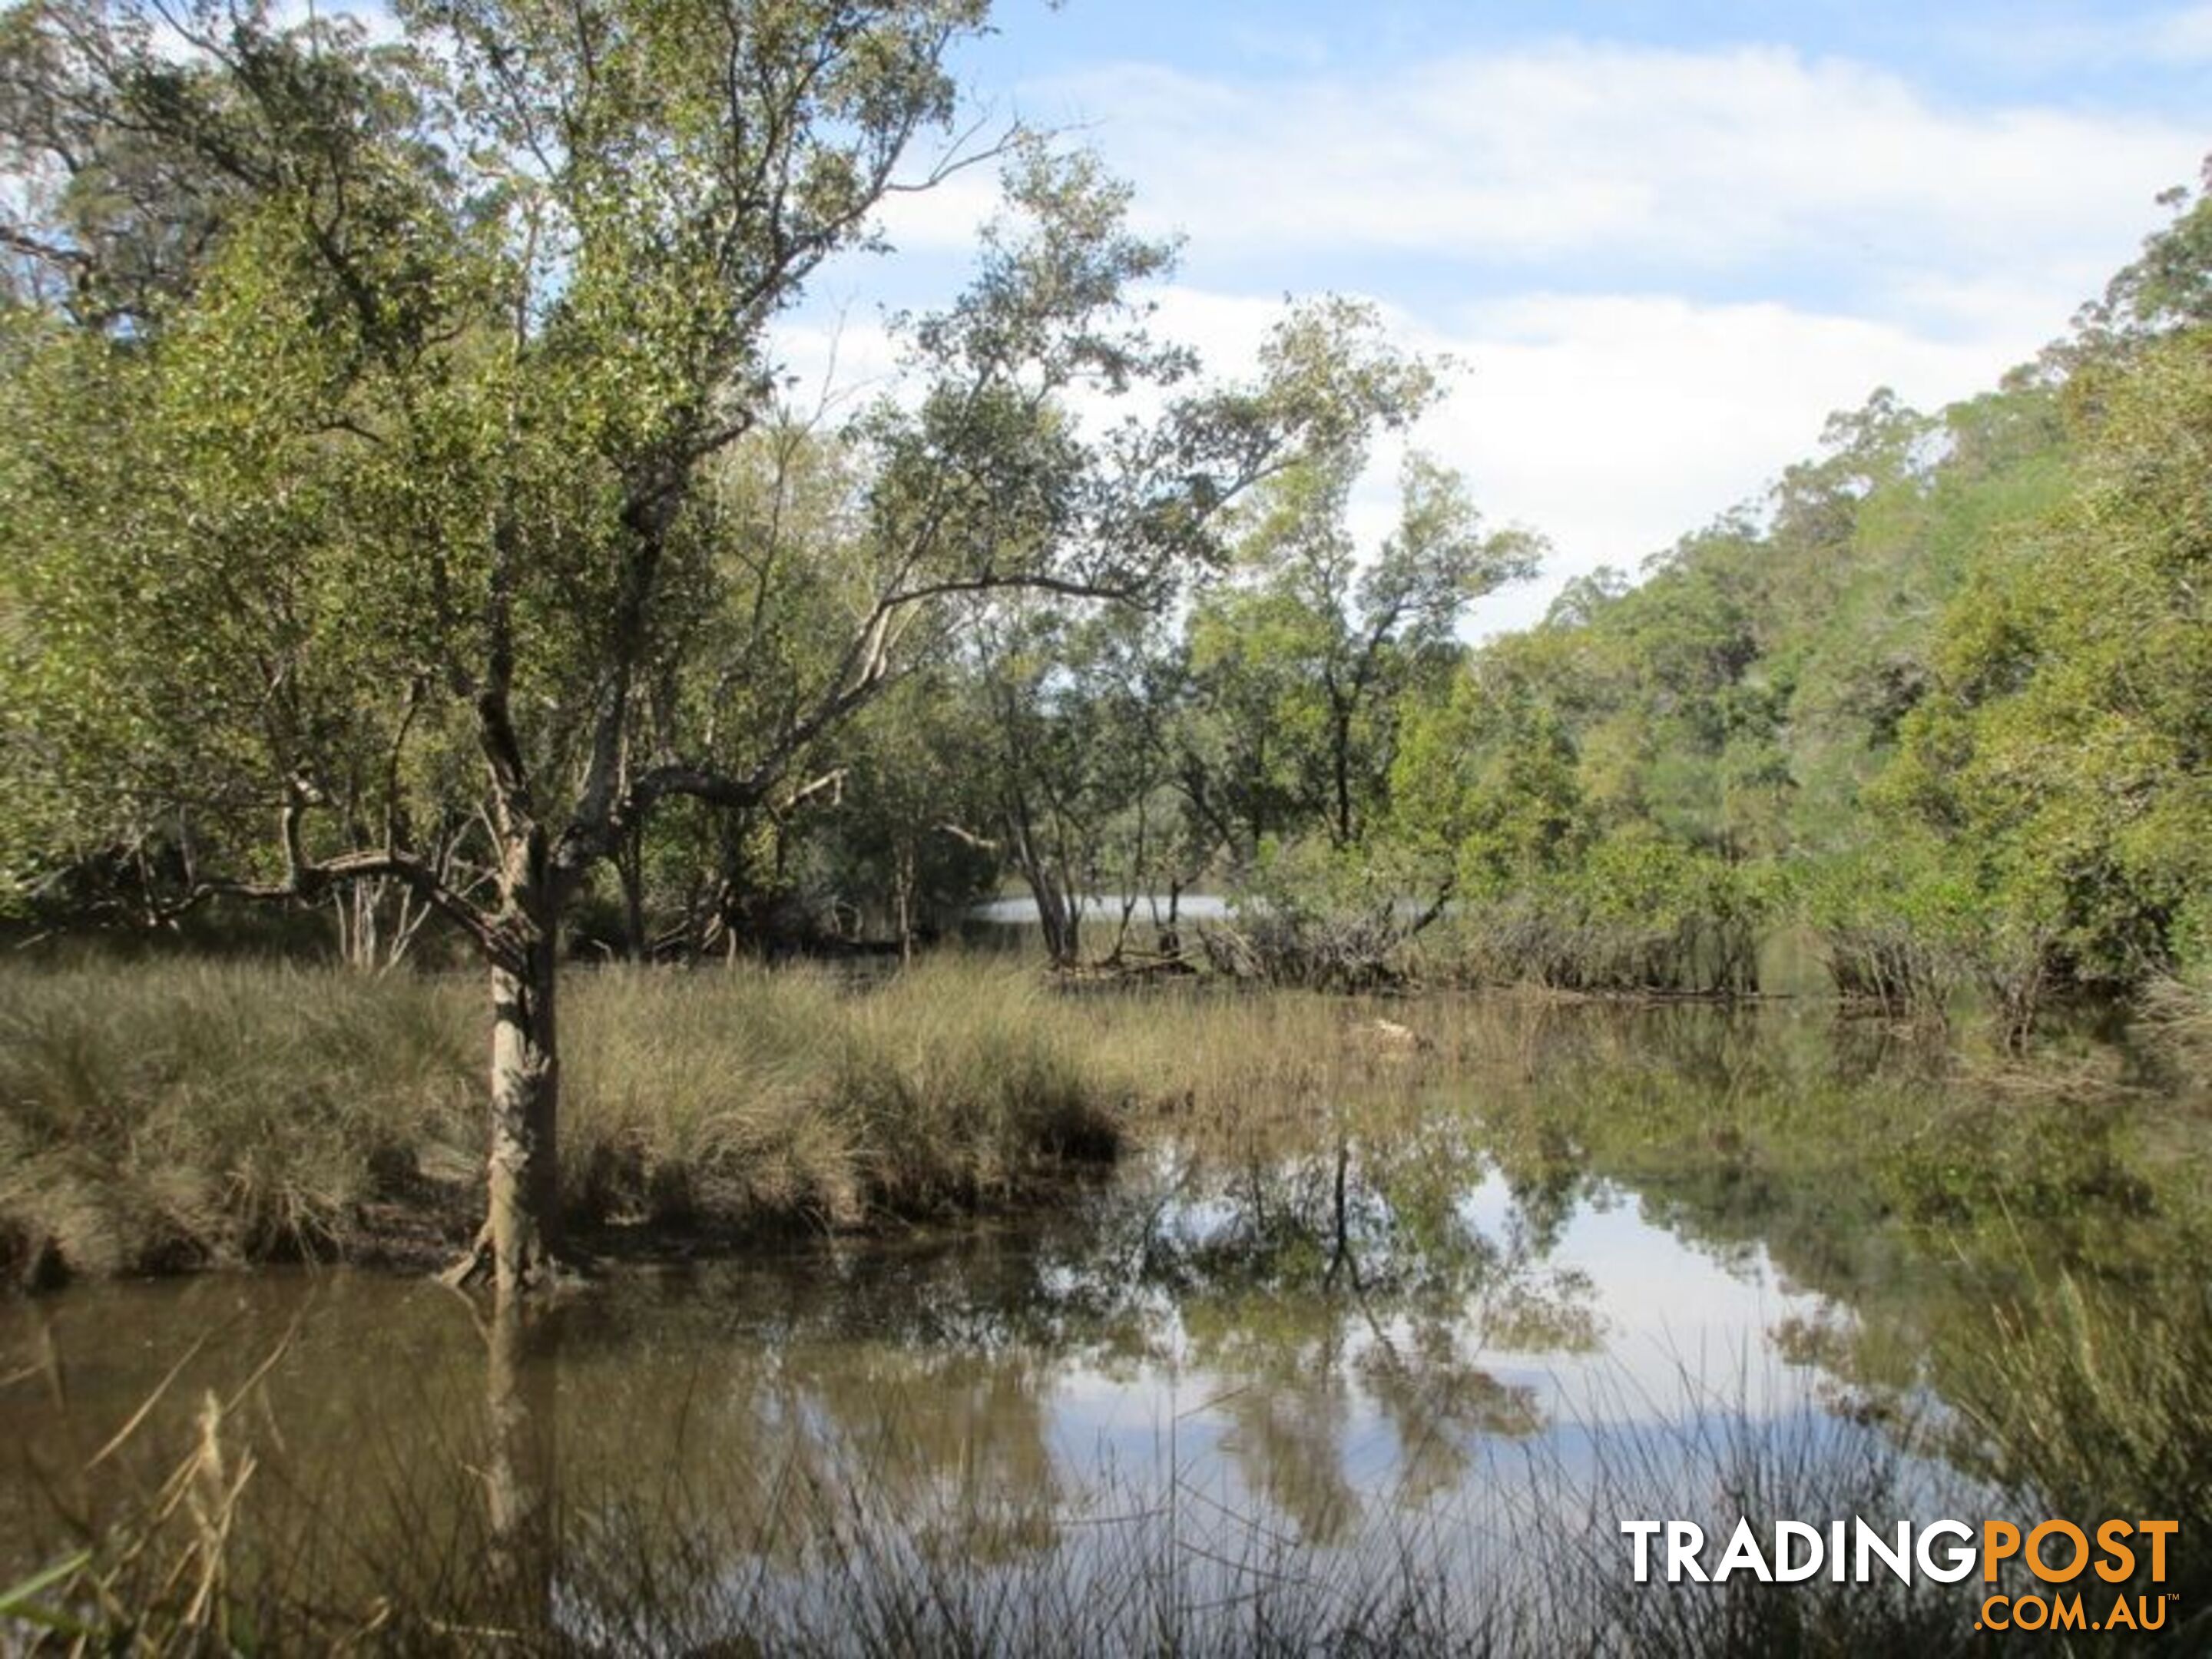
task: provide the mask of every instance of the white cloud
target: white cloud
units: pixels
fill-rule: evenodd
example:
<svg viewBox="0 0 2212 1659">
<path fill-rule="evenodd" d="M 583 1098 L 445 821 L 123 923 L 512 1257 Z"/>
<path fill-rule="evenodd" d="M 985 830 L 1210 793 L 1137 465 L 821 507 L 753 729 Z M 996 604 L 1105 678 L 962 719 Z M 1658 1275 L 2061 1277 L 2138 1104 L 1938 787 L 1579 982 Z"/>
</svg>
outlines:
<svg viewBox="0 0 2212 1659">
<path fill-rule="evenodd" d="M 2202 132 L 2149 117 L 2039 108 L 1969 111 L 1937 107 L 1893 74 L 1767 46 L 1696 52 L 1559 41 L 1492 55 L 1463 55 L 1359 77 L 1302 75 L 1241 86 L 1141 64 L 1114 66 L 1057 84 L 1058 96 L 1096 118 L 1091 137 L 1136 180 L 1144 211 L 1194 233 L 1200 255 L 1373 252 L 1504 265 L 1590 258 L 1711 270 L 1759 262 L 1833 262 L 1878 273 L 1936 260 L 2062 260 L 2086 244 L 2112 262 L 2126 252 L 2155 191 L 2192 170 Z"/>
<path fill-rule="evenodd" d="M 1626 570 L 1762 489 L 1787 465 L 1813 453 L 1827 414 L 1858 404 L 1880 385 L 1926 410 L 1989 389 L 2004 369 L 2032 355 L 2047 332 L 2035 307 L 2002 298 L 1986 309 L 1997 324 L 1970 338 L 1936 339 L 1893 324 L 1768 303 L 1706 305 L 1666 295 L 1572 295 L 1540 294 L 1467 307 L 1444 322 L 1425 325 L 1391 307 L 1385 318 L 1396 337 L 1424 351 L 1449 354 L 1462 368 L 1451 396 L 1420 425 L 1412 441 L 1462 471 L 1490 521 L 1536 528 L 1550 539 L 1554 553 L 1539 580 L 1489 601 L 1476 619 L 1485 631 L 1534 622 L 1565 580 L 1607 563 Z M 1180 287 L 1159 295 L 1163 327 L 1199 345 L 1215 372 L 1248 374 L 1280 301 Z M 1385 446 L 1352 506 L 1352 529 L 1370 546 L 1389 531 L 1394 516 L 1397 445 Z"/>
<path fill-rule="evenodd" d="M 1386 328 L 1407 347 L 1451 356 L 1460 368 L 1449 398 L 1419 425 L 1411 441 L 1462 471 L 1491 523 L 1532 527 L 1550 539 L 1553 554 L 1539 580 L 1487 601 L 1475 619 L 1483 632 L 1534 623 L 1567 579 L 1608 564 L 1633 573 L 1643 559 L 1762 491 L 1789 464 L 1814 453 L 1825 418 L 1887 385 L 1911 404 L 1930 410 L 1990 388 L 2005 368 L 2030 356 L 2048 332 L 2036 307 L 1998 289 L 1948 296 L 1956 305 L 1978 304 L 1995 325 L 1968 338 L 1935 338 L 1893 324 L 1772 303 L 1704 304 L 1671 295 L 1533 295 L 1464 307 L 1449 319 L 1423 322 L 1400 307 L 1384 306 Z M 1161 333 L 1199 346 L 1212 374 L 1233 379 L 1253 373 L 1266 333 L 1283 313 L 1281 299 L 1177 285 L 1155 293 Z M 793 321 L 778 331 L 803 404 L 830 373 L 849 397 L 889 383 L 894 344 L 880 325 L 848 320 L 842 326 Z M 1352 528 L 1364 546 L 1377 545 L 1395 520 L 1395 471 L 1403 445 L 1384 444 L 1351 507 Z"/>
<path fill-rule="evenodd" d="M 1762 489 L 1784 466 L 1813 453 L 1825 416 L 1886 385 L 1923 409 L 1980 392 L 2057 333 L 2154 223 L 2154 193 L 2193 172 L 2203 134 L 2151 115 L 2069 107 L 1942 106 L 1886 70 L 1765 46 L 1690 51 L 1558 41 L 1349 75 L 1275 61 L 1249 83 L 1127 63 L 1020 90 L 1024 103 L 1063 109 L 1135 191 L 1146 227 L 1188 232 L 1190 279 L 1158 293 L 1162 331 L 1199 345 L 1215 374 L 1248 373 L 1285 291 L 1312 291 L 1327 260 L 1382 301 L 1399 338 L 1458 357 L 1470 373 L 1416 441 L 1464 471 L 1489 517 L 1544 532 L 1556 550 L 1542 580 L 1484 607 L 1485 629 L 1533 622 L 1564 580 L 1607 562 L 1626 568 Z M 981 173 L 890 211 L 891 239 L 933 257 L 967 245 L 990 208 L 991 180 Z M 2132 23 L 2131 50 L 2212 51 L 2212 3 Z M 1394 517 L 1395 453 L 1384 453 L 1352 505 L 1355 530 L 1376 541 Z"/>
<path fill-rule="evenodd" d="M 876 224 L 895 249 L 905 252 L 969 252 L 975 245 L 979 231 L 994 216 L 1000 201 L 997 170 L 986 163 L 965 167 L 927 188 L 902 191 L 887 197 L 877 216 Z M 928 174 L 929 162 L 906 169 L 905 176 L 916 184 Z"/>
<path fill-rule="evenodd" d="M 1788 465 L 1813 453 L 1827 412 L 1856 405 L 1881 384 L 1926 409 L 1988 388 L 2005 367 L 2029 354 L 2039 336 L 1945 343 L 1866 319 L 1812 313 L 1778 304 L 1699 305 L 1673 296 L 1538 296 L 1478 308 L 1440 339 L 1471 369 L 1457 395 L 1425 425 L 1417 440 L 1467 472 L 1477 498 L 1497 520 L 1524 522 L 1551 537 L 1556 554 L 1541 582 L 1485 608 L 1484 626 L 1518 626 L 1535 618 L 1564 580 L 1607 563 L 1626 569 L 1762 489 Z"/>
<path fill-rule="evenodd" d="M 1194 271 L 1280 270 L 1289 288 L 1318 258 L 1351 259 L 1410 337 L 1462 357 L 1472 376 L 1419 440 L 1466 471 L 1493 520 L 1525 522 L 1552 537 L 1558 554 L 1542 581 L 1486 609 L 1486 626 L 1533 621 L 1565 578 L 1607 562 L 1628 568 L 1761 488 L 1815 445 L 1824 416 L 1886 384 L 1924 408 L 1977 392 L 2052 337 L 2150 228 L 2155 191 L 2192 172 L 2203 133 L 2149 116 L 2057 107 L 1946 108 L 1887 70 L 1768 46 L 1686 51 L 1559 41 L 1350 76 L 1303 72 L 1245 85 L 1139 64 L 1113 66 L 1056 84 L 1056 95 L 1097 120 L 1089 137 L 1136 183 L 1139 208 L 1156 223 L 1189 230 Z M 1171 295 L 1166 314 L 1218 361 L 1247 361 L 1273 304 L 1187 289 Z M 1355 517 L 1370 535 L 1388 526 L 1391 490 L 1382 477 L 1362 491 Z M 2212 5 L 2145 24 L 2177 41 L 2212 33 Z"/>
</svg>

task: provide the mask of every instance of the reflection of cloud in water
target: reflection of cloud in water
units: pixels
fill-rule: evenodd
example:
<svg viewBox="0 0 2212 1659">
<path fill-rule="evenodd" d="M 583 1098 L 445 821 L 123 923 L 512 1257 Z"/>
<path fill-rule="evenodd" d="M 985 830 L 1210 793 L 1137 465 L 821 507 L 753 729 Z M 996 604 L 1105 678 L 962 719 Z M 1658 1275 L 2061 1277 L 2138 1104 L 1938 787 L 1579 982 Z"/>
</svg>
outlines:
<svg viewBox="0 0 2212 1659">
<path fill-rule="evenodd" d="M 1519 1374 L 1541 1376 L 1552 1402 L 1587 1419 L 1604 1399 L 1644 1423 L 1675 1422 L 1708 1407 L 1718 1391 L 1753 1414 L 1783 1415 L 1800 1408 L 1814 1396 L 1814 1379 L 1802 1370 L 1767 1363 L 1770 1334 L 1781 1322 L 1816 1317 L 1828 1306 L 1823 1299 L 1786 1290 L 1761 1246 L 1732 1251 L 1727 1264 L 1644 1220 L 1632 1197 L 1607 1192 L 1576 1206 L 1549 1258 L 1554 1269 L 1581 1273 L 1591 1291 L 1590 1311 L 1602 1331 L 1602 1347 L 1594 1357 L 1559 1357 Z M 1494 1212 L 1511 1200 L 1503 1182 L 1493 1178 L 1473 1196 L 1477 1209 Z"/>
<path fill-rule="evenodd" d="M 1648 1223 L 1615 1192 L 1577 1200 L 1534 1251 L 1507 1180 L 1492 1169 L 1451 1207 L 1465 1231 L 1463 1279 L 1442 1304 L 1414 1298 L 1377 1309 L 1371 1296 L 1228 1292 L 1188 1267 L 1233 1243 L 1252 1255 L 1251 1215 L 1231 1179 L 1148 1212 L 1152 1237 L 1180 1250 L 1181 1303 L 1153 1346 L 1159 1358 L 1133 1370 L 1069 1365 L 1053 1383 L 1054 1437 L 1072 1468 L 1133 1477 L 1140 1486 L 1194 1478 L 1224 1507 L 1282 1516 L 1307 1543 L 1335 1543 L 1373 1505 L 1437 1503 L 1501 1474 L 1484 1443 L 1541 1438 L 1553 1467 L 1587 1469 L 1608 1436 L 1698 1422 L 1717 1413 L 1779 1422 L 1817 1403 L 1816 1374 L 1775 1363 L 1767 1338 L 1780 1321 L 1813 1316 L 1824 1303 L 1783 1290 L 1760 1250 L 1722 1263 Z M 1132 1279 L 1128 1306 L 1151 1305 Z"/>
</svg>

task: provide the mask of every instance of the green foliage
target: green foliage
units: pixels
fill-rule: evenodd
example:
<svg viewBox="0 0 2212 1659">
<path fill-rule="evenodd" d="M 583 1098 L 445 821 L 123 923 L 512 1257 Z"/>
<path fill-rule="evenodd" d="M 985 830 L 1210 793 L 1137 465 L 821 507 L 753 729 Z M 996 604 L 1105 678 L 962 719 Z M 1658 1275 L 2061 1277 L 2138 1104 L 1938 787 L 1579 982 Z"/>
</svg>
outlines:
<svg viewBox="0 0 2212 1659">
<path fill-rule="evenodd" d="M 1366 457 L 1364 441 L 1273 478 L 1243 514 L 1236 563 L 1225 581 L 1203 593 L 1187 626 L 1191 676 L 1208 716 L 1193 746 L 1205 757 L 1220 817 L 1252 858 L 1268 837 L 1321 824 L 1338 848 L 1356 845 L 1386 807 L 1405 710 L 1445 683 L 1459 656 L 1455 629 L 1475 599 L 1534 571 L 1541 542 L 1521 531 L 1486 531 L 1460 477 L 1424 456 L 1409 457 L 1401 475 L 1399 526 L 1371 557 L 1362 558 L 1345 521 L 1350 495 Z M 1408 420 L 1422 404 L 1400 406 L 1389 422 Z"/>
<path fill-rule="evenodd" d="M 430 855 L 441 827 L 482 821 L 510 839 L 566 831 L 572 865 L 605 853 L 625 741 L 693 741 L 693 731 L 633 732 L 647 678 L 670 673 L 688 621 L 662 600 L 750 599 L 714 555 L 713 464 L 766 413 L 763 330 L 823 257 L 858 241 L 911 136 L 950 113 L 945 46 L 981 23 L 980 8 L 603 4 L 558 12 L 524 3 L 401 7 L 402 46 L 372 49 L 357 28 L 286 27 L 262 8 L 181 8 L 171 22 L 199 54 L 188 71 L 129 9 L 28 6 L 10 15 L 8 44 L 26 70 L 0 125 L 24 166 L 90 180 L 26 199 L 51 266 L 134 272 L 158 244 L 157 301 L 33 300 L 11 316 L 0 493 L 31 554 L 9 572 L 7 708 L 28 731 L 10 758 L 29 808 L 7 833 L 16 873 L 158 842 L 189 890 L 209 873 L 295 888 L 349 852 L 461 887 Z M 83 192 L 125 175 L 160 195 L 112 223 Z M 149 149 L 178 164 L 140 179 Z"/>
<path fill-rule="evenodd" d="M 1775 874 L 1765 866 L 1729 864 L 1710 853 L 1680 846 L 1649 825 L 1630 825 L 1592 842 L 1577 860 L 1537 881 L 1516 885 L 1489 899 L 1468 903 L 1452 922 L 1456 969 L 1478 983 L 1528 982 L 1574 991 L 1736 994 L 1759 990 L 1759 947 L 1778 910 Z"/>
<path fill-rule="evenodd" d="M 1574 862 L 1588 842 L 1591 818 L 1575 737 L 1583 710 L 1576 700 L 1583 643 L 1569 628 L 1549 626 L 1498 641 L 1477 655 L 1443 698 L 1415 701 L 1392 775 L 1392 838 L 1455 865 L 1457 891 L 1468 900 L 1492 899 L 1550 875 Z"/>
<path fill-rule="evenodd" d="M 1580 986 L 1750 987 L 1758 932 L 1789 919 L 1814 930 L 1839 990 L 1940 1016 L 1962 990 L 1988 1000 L 2016 1039 L 2053 993 L 2067 987 L 2135 988 L 2200 956 L 2207 877 L 2209 653 L 2199 601 L 2212 535 L 2212 375 L 2196 303 L 2205 204 L 2177 196 L 2178 220 L 2118 282 L 2104 311 L 2051 366 L 1930 418 L 1881 393 L 1829 423 L 1820 457 L 1787 470 L 1762 511 L 1732 514 L 1654 561 L 1636 588 L 1601 576 L 1571 588 L 1539 629 L 1484 646 L 1448 688 L 1417 693 L 1392 782 L 1394 837 L 1457 865 L 1468 971 Z"/>
<path fill-rule="evenodd" d="M 1989 547 L 1936 643 L 1940 689 L 1904 722 L 1899 763 L 1882 784 L 1879 802 L 1941 835 L 1985 902 L 2058 975 L 2130 985 L 2172 967 L 2191 946 L 2184 921 L 2210 875 L 2204 852 L 2212 810 L 2206 767 L 2212 663 L 2198 599 L 2212 549 L 2204 481 L 2212 462 L 2212 387 L 2203 331 L 2189 329 L 2139 351 L 2124 366 L 2086 374 L 2074 391 L 2084 425 L 2080 489 L 2021 542 Z"/>
<path fill-rule="evenodd" d="M 2208 547 L 2207 198 L 2189 191 L 2063 344 L 1992 392 L 1929 415 L 1878 389 L 1771 489 L 1621 577 L 1575 583 L 1539 628 L 1470 650 L 1459 636 L 1476 599 L 1535 568 L 1540 540 L 1485 525 L 1462 478 L 1419 453 L 1404 462 L 1393 532 L 1359 546 L 1350 510 L 1380 436 L 1406 431 L 1440 396 L 1439 367 L 1390 345 L 1372 308 L 1337 298 L 1291 307 L 1244 385 L 1206 384 L 1136 295 L 1171 271 L 1176 250 L 1132 228 L 1130 193 L 1095 163 L 1015 135 L 969 287 L 940 313 L 899 319 L 907 380 L 836 429 L 780 404 L 768 328 L 827 257 L 860 245 L 914 139 L 954 109 L 947 50 L 986 22 L 978 0 L 852 8 L 827 0 L 410 0 L 393 45 L 258 6 L 181 8 L 182 57 L 127 7 L 34 0 L 0 29 L 0 149 L 16 173 L 0 288 L 0 507 L 17 538 L 0 597 L 0 877 L 15 908 L 161 921 L 211 890 L 321 901 L 343 879 L 388 880 L 492 954 L 550 938 L 591 880 L 592 942 L 636 954 L 696 954 L 775 932 L 915 934 L 994 881 L 1018 877 L 1036 898 L 1056 960 L 1079 960 L 1086 903 L 1214 884 L 1362 977 L 1447 918 L 1472 975 L 1602 988 L 1749 991 L 1762 933 L 1809 925 L 1844 990 L 1932 1013 L 1971 989 L 2020 1035 L 2059 988 L 2131 989 L 2204 962 L 2212 659 L 2200 612 Z"/>
</svg>

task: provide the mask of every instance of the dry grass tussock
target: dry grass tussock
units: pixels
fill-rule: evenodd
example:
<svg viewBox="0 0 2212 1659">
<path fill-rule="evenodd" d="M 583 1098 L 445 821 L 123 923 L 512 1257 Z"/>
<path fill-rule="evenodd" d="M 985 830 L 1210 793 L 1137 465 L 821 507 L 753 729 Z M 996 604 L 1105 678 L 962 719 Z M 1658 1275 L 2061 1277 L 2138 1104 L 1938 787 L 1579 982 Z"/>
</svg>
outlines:
<svg viewBox="0 0 2212 1659">
<path fill-rule="evenodd" d="M 563 997 L 563 1163 L 570 1218 L 582 1227 L 715 1230 L 857 1225 L 1021 1201 L 1077 1164 L 1104 1161 L 1150 1121 L 1230 1131 L 1413 1079 L 1440 1059 L 1435 1040 L 1358 1003 L 1297 994 L 1075 994 L 1019 965 L 948 956 L 872 986 L 813 969 L 609 969 L 571 974 Z M 292 964 L 170 961 L 11 966 L 0 972 L 0 1266 L 18 1280 L 165 1271 L 285 1257 L 431 1259 L 465 1231 L 477 1200 L 485 1005 L 474 976 L 375 978 Z"/>
</svg>

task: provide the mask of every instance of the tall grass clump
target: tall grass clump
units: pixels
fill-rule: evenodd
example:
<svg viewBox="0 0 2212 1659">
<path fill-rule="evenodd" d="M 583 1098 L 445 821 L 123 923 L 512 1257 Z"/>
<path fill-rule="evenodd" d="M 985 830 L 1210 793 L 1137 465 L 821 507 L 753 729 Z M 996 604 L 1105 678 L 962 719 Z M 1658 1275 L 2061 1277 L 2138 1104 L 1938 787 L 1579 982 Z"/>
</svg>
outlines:
<svg viewBox="0 0 2212 1659">
<path fill-rule="evenodd" d="M 833 1225 L 854 1225 L 883 1212 L 910 1216 L 1019 1196 L 1073 1160 L 1111 1158 L 1119 1144 L 1129 1083 L 1071 1027 L 1042 977 L 1018 967 L 956 962 L 921 966 L 870 988 L 807 968 L 685 974 L 653 969 L 617 969 L 591 976 L 575 999 L 568 1088 L 570 1203 L 579 1213 L 598 1219 L 731 1224 L 776 1217 Z"/>
<path fill-rule="evenodd" d="M 949 955 L 875 981 L 809 968 L 614 968 L 572 973 L 562 1000 L 564 1200 L 572 1222 L 634 1239 L 641 1230 L 846 1227 L 1021 1202 L 1079 1166 L 1110 1160 L 1133 1129 L 1160 1112 L 1225 1123 L 1304 1110 L 1344 1091 L 1407 1075 L 1436 1043 L 1352 1002 L 1300 994 L 1079 993 L 1018 963 Z M 428 1264 L 463 1237 L 480 1197 L 483 1002 L 475 975 L 367 975 L 334 968 L 243 962 L 90 960 L 0 969 L 0 1268 L 19 1280 L 166 1271 L 266 1259 L 376 1256 Z"/>
<path fill-rule="evenodd" d="M 2068 1272 L 2039 1276 L 2025 1294 L 2006 1297 L 1994 1308 L 1997 1340 L 1948 1357 L 1946 1383 L 1972 1436 L 1972 1452 L 2007 1489 L 2061 1514 L 2162 1517 L 2179 1521 L 2181 1540 L 2202 1540 L 2212 1527 L 2212 1291 L 2178 1261 L 2148 1296 L 2142 1285 L 2112 1286 Z M 2212 1570 L 2200 1545 L 2189 1545 L 2176 1557 L 2184 1601 L 2212 1635 L 2212 1610 L 2199 1606 L 2212 1589 Z"/>
<path fill-rule="evenodd" d="M 865 983 L 819 969 L 611 969 L 580 977 L 571 1000 L 565 1098 L 570 1202 L 577 1214 L 605 1220 L 713 1226 L 771 1218 L 842 1227 L 881 1216 L 921 1217 L 1032 1198 L 1076 1166 L 1112 1160 L 1130 1135 L 1160 1119 L 1221 1130 L 1315 1110 L 1349 1091 L 1413 1079 L 1444 1051 L 1435 1036 L 1345 1000 L 1291 993 L 1247 994 L 1217 988 L 1082 988 L 1006 960 L 951 955 Z M 1442 1029 L 1443 1011 L 1393 1009 L 1405 1018 Z"/>
<path fill-rule="evenodd" d="M 362 1245 L 375 1205 L 409 1199 L 426 1163 L 474 1163 L 477 1047 L 467 1006 L 443 986 L 396 978 L 372 982 L 301 967 L 151 960 L 8 971 L 0 1000 L 0 1256 L 20 1274 L 136 1273 L 267 1258 L 342 1254 Z"/>
</svg>

